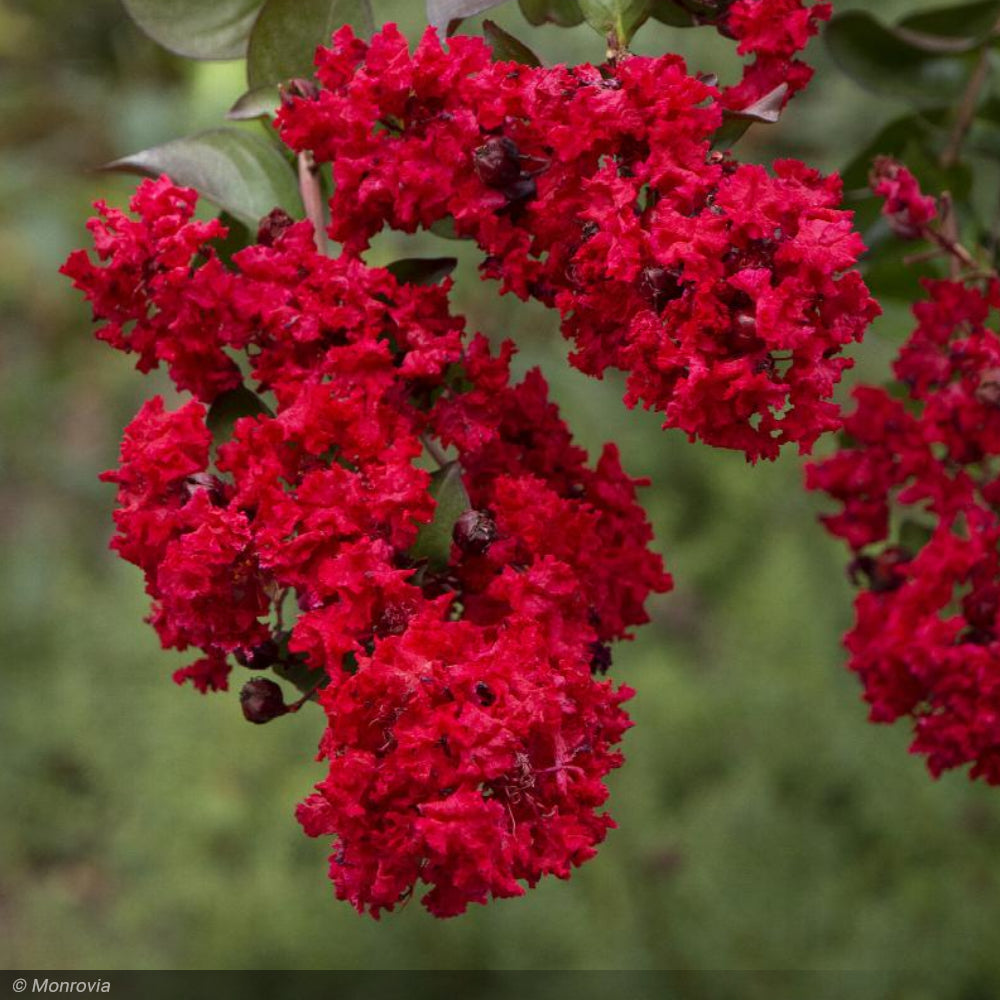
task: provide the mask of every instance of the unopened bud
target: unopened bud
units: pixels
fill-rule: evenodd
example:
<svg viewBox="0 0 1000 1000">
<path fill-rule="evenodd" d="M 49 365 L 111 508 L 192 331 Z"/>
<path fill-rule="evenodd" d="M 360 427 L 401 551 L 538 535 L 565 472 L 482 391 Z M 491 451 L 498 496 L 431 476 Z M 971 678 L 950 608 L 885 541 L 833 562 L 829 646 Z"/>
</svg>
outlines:
<svg viewBox="0 0 1000 1000">
<path fill-rule="evenodd" d="M 268 639 L 263 642 L 249 649 L 240 649 L 235 654 L 235 658 L 239 664 L 251 670 L 260 671 L 269 669 L 280 657 L 280 650 L 278 644 L 272 639 Z"/>
<path fill-rule="evenodd" d="M 1000 407 L 1000 368 L 992 368 L 983 372 L 978 386 L 975 391 L 975 399 L 984 405 L 996 407 Z"/>
<path fill-rule="evenodd" d="M 272 246 L 279 236 L 294 224 L 294 219 L 281 208 L 274 208 L 269 214 L 262 219 L 259 225 L 257 236 L 257 242 L 262 245 L 268 247 Z"/>
<path fill-rule="evenodd" d="M 482 555 L 486 553 L 497 536 L 497 525 L 490 513 L 470 509 L 465 512 L 457 519 L 453 531 L 453 537 L 455 542 L 464 553 L 475 555 Z"/>
<path fill-rule="evenodd" d="M 264 724 L 288 712 L 288 707 L 285 705 L 281 688 L 274 682 L 264 677 L 257 677 L 246 683 L 240 693 L 240 701 L 244 717 L 250 722 L 256 724 Z"/>
<path fill-rule="evenodd" d="M 292 78 L 280 85 L 279 91 L 282 104 L 288 106 L 292 104 L 296 98 L 311 100 L 318 100 L 321 91 L 315 81 L 305 78 Z"/>
<path fill-rule="evenodd" d="M 676 269 L 670 269 L 659 267 L 647 267 L 641 272 L 638 283 L 638 292 L 650 305 L 657 312 L 661 311 L 666 304 L 679 298 L 684 293 L 684 286 L 680 279 L 680 272 Z"/>
<path fill-rule="evenodd" d="M 477 174 L 484 183 L 493 188 L 506 188 L 519 180 L 521 173 L 520 152 L 514 141 L 506 137 L 492 137 L 482 146 L 476 149 L 473 154 L 473 163 Z"/>
</svg>

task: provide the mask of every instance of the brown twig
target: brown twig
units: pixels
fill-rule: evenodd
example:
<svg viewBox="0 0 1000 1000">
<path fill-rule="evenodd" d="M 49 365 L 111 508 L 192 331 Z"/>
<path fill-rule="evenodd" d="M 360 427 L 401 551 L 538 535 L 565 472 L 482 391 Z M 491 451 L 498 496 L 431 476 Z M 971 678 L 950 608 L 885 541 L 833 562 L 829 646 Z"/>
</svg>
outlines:
<svg viewBox="0 0 1000 1000">
<path fill-rule="evenodd" d="M 940 158 L 941 166 L 946 169 L 953 167 L 958 163 L 962 145 L 972 125 L 980 97 L 989 75 L 990 61 L 990 46 L 984 45 L 981 50 L 974 70 L 961 99 L 954 125 L 947 144 Z"/>
<path fill-rule="evenodd" d="M 303 151 L 298 154 L 298 175 L 300 191 L 307 218 L 313 225 L 315 243 L 318 251 L 324 254 L 327 250 L 327 241 L 325 229 L 325 212 L 318 166 L 310 151 Z"/>
</svg>

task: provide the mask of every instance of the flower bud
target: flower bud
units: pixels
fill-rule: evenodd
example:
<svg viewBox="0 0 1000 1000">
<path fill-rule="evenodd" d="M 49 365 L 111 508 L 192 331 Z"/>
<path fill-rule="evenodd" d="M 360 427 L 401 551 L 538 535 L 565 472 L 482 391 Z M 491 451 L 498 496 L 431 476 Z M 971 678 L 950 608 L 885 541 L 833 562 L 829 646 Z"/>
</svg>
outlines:
<svg viewBox="0 0 1000 1000">
<path fill-rule="evenodd" d="M 251 670 L 258 671 L 267 670 L 280 658 L 280 650 L 278 644 L 271 638 L 250 649 L 239 649 L 235 654 L 235 658 L 239 664 Z"/>
<path fill-rule="evenodd" d="M 240 701 L 244 716 L 250 722 L 256 724 L 264 724 L 288 712 L 288 707 L 285 705 L 281 689 L 275 682 L 263 677 L 255 677 L 245 684 L 240 693 Z"/>
<path fill-rule="evenodd" d="M 278 237 L 294 224 L 294 219 L 281 208 L 276 207 L 266 216 L 260 222 L 257 235 L 257 243 L 270 248 L 274 244 Z"/>
<path fill-rule="evenodd" d="M 463 553 L 474 555 L 482 555 L 486 553 L 497 536 L 497 525 L 490 513 L 470 509 L 463 513 L 456 521 L 453 531 L 453 539 Z"/>
<path fill-rule="evenodd" d="M 648 267 L 641 272 L 638 283 L 639 294 L 644 298 L 655 311 L 660 312 L 666 304 L 681 297 L 684 290 L 683 284 L 680 280 L 680 271 L 674 268 Z"/>
<path fill-rule="evenodd" d="M 991 368 L 983 372 L 978 386 L 975 391 L 975 399 L 983 405 L 1000 408 L 1000 368 Z"/>
<path fill-rule="evenodd" d="M 485 144 L 474 151 L 473 160 L 475 171 L 482 181 L 489 186 L 500 189 L 513 185 L 521 176 L 520 152 L 516 144 L 508 137 L 495 137 L 489 139 Z"/>
</svg>

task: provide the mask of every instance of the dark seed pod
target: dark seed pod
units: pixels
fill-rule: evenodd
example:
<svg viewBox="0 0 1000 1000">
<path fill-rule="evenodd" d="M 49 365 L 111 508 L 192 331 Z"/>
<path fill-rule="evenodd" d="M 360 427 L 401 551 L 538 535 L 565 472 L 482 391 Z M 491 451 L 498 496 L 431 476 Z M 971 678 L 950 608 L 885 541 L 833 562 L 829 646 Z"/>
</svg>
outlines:
<svg viewBox="0 0 1000 1000">
<path fill-rule="evenodd" d="M 462 552 L 473 555 L 482 555 L 486 553 L 496 538 L 497 532 L 496 522 L 488 512 L 469 509 L 463 513 L 456 521 L 453 531 L 453 539 Z"/>
<path fill-rule="evenodd" d="M 264 724 L 288 712 L 288 708 L 284 702 L 282 691 L 276 683 L 266 678 L 256 677 L 245 684 L 240 693 L 240 701 L 244 717 L 250 722 L 256 724 Z"/>
</svg>

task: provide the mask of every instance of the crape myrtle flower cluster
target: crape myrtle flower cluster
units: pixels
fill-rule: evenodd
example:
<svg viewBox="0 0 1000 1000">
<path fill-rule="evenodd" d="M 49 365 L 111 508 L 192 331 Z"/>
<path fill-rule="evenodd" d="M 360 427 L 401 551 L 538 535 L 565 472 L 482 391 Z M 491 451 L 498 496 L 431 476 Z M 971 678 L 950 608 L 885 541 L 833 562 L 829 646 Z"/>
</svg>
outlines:
<svg viewBox="0 0 1000 1000">
<path fill-rule="evenodd" d="M 845 641 L 875 721 L 890 722 L 907 715 L 914 719 L 913 751 L 925 755 L 932 774 L 971 764 L 970 775 L 1000 785 L 1000 395 L 1000 281 L 981 279 L 925 281 L 926 300 L 913 307 L 917 326 L 893 363 L 897 385 L 890 389 L 863 386 L 855 391 L 855 410 L 844 420 L 845 444 L 834 456 L 808 469 L 808 487 L 828 493 L 842 508 L 824 519 L 829 532 L 848 543 L 854 554 L 850 572 L 862 589 L 855 602 L 856 621 Z M 907 169 L 887 159 L 877 163 L 873 182 L 897 231 L 912 238 L 928 234 L 936 210 Z"/>
<path fill-rule="evenodd" d="M 753 55 L 755 60 L 745 68 L 742 82 L 723 91 L 722 100 L 726 107 L 738 110 L 745 109 L 783 85 L 787 88 L 786 101 L 810 82 L 813 70 L 796 58 L 817 32 L 820 22 L 828 20 L 832 14 L 832 3 L 808 3 L 801 0 L 695 0 L 691 6 L 697 9 L 700 22 L 715 24 L 722 34 L 738 41 L 738 53 L 744 56 Z"/>
<path fill-rule="evenodd" d="M 861 336 L 878 310 L 854 266 L 864 247 L 841 203 L 841 183 L 787 159 L 767 170 L 711 149 L 724 115 L 719 91 L 706 79 L 689 75 L 679 57 L 622 57 L 603 66 L 538 67 L 494 61 L 482 40 L 455 36 L 446 51 L 430 30 L 412 54 L 400 32 L 389 24 L 367 45 L 345 28 L 316 56 L 320 87 L 287 99 L 276 120 L 287 145 L 333 164 L 330 235 L 354 254 L 363 253 L 383 226 L 408 232 L 445 225 L 477 243 L 485 256 L 481 271 L 521 298 L 534 298 L 560 311 L 564 333 L 574 343 L 573 364 L 595 377 L 614 367 L 628 372 L 627 402 L 661 410 L 666 424 L 713 445 L 744 450 L 750 460 L 775 457 L 786 442 L 808 451 L 821 434 L 838 426 L 838 409 L 829 399 L 849 361 L 841 352 Z M 803 44 L 825 7 L 795 8 L 779 19 L 764 8 L 790 6 L 737 3 L 726 14 L 729 29 L 762 54 Z"/>
<path fill-rule="evenodd" d="M 143 372 L 162 364 L 192 400 L 171 410 L 159 396 L 148 401 L 125 431 L 119 467 L 104 477 L 118 486 L 116 550 L 143 570 L 153 606 L 151 620 L 165 647 L 201 651 L 175 678 L 205 691 L 226 689 L 234 660 L 259 674 L 271 666 L 317 698 L 328 719 L 320 750 L 330 772 L 297 813 L 308 834 L 334 838 L 329 871 L 339 897 L 376 916 L 427 884 L 423 903 L 438 916 L 458 915 L 471 903 L 520 894 L 547 873 L 563 877 L 593 854 L 613 821 L 599 810 L 608 793 L 602 779 L 622 761 L 616 746 L 630 723 L 621 705 L 632 693 L 604 679 L 612 643 L 646 620 L 645 599 L 670 587 L 644 514 L 611 444 L 593 467 L 572 440 L 537 370 L 512 386 L 509 342 L 495 352 L 448 312 L 448 285 L 409 286 L 349 255 L 333 259 L 316 251 L 311 225 L 275 212 L 262 223 L 257 241 L 224 264 L 213 244 L 226 234 L 220 223 L 194 220 L 196 194 L 162 179 L 142 183 L 127 214 L 100 204 L 91 224 L 97 258 L 77 250 L 62 269 L 89 298 L 104 341 L 136 356 Z M 290 711 L 276 683 L 258 675 L 242 689 L 242 710 L 255 723 Z M 446 495 L 463 501 L 440 546 L 427 541 L 440 531 Z"/>
</svg>

